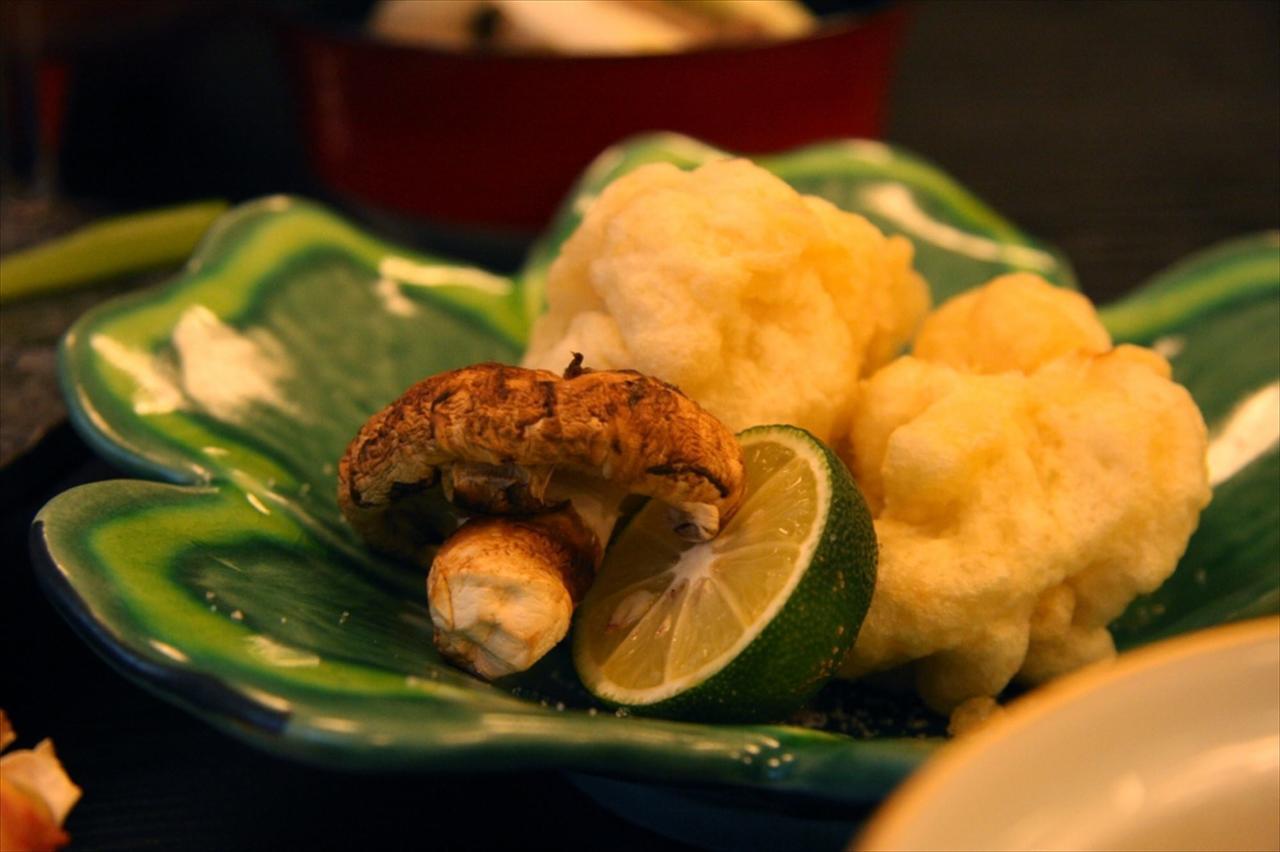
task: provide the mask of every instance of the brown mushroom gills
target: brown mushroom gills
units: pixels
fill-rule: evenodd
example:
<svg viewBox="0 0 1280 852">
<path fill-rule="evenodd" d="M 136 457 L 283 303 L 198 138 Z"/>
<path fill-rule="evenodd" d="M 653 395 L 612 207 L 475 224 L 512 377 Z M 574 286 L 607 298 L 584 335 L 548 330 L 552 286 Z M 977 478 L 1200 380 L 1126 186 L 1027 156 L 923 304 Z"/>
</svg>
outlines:
<svg viewBox="0 0 1280 852">
<path fill-rule="evenodd" d="M 627 494 L 645 495 L 670 504 L 674 529 L 690 539 L 710 539 L 741 502 L 745 487 L 741 451 L 731 431 L 673 386 L 633 371 L 589 371 L 577 355 L 563 375 L 491 363 L 473 365 L 424 378 L 364 424 L 339 463 L 338 504 L 354 531 L 379 550 L 421 563 L 439 538 L 448 537 L 435 558 L 427 587 L 438 647 L 447 658 L 485 677 L 498 677 L 530 666 L 567 633 L 575 600 L 589 582 Z M 429 514 L 442 500 L 475 517 L 457 531 Z"/>
</svg>

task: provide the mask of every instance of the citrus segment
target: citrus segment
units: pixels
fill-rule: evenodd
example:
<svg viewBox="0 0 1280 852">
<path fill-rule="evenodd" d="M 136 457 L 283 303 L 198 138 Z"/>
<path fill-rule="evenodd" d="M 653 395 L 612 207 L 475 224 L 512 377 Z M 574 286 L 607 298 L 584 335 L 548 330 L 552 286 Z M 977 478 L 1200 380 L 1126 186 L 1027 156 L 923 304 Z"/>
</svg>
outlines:
<svg viewBox="0 0 1280 852">
<path fill-rule="evenodd" d="M 831 451 L 806 432 L 792 427 L 776 426 L 751 429 L 741 434 L 748 494 L 739 510 L 711 543 L 684 542 L 672 531 L 666 507 L 654 501 L 639 512 L 610 548 L 595 584 L 580 607 L 574 634 L 574 657 L 581 679 L 594 694 L 608 702 L 658 714 L 746 719 L 767 718 L 801 702 L 821 685 L 857 635 L 874 580 L 875 543 L 869 514 L 847 471 Z"/>
</svg>

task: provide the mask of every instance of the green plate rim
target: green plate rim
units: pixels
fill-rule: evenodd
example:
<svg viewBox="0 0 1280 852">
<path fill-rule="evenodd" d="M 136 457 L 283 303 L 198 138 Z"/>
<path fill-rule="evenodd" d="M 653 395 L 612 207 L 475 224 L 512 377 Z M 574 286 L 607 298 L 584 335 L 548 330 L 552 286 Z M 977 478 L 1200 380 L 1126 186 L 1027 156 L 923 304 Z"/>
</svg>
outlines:
<svg viewBox="0 0 1280 852">
<path fill-rule="evenodd" d="M 83 489 L 111 488 L 111 482 L 82 486 L 54 499 L 38 516 L 30 533 L 37 578 L 59 611 L 92 648 L 133 681 L 236 736 L 302 760 L 357 769 L 468 769 L 552 768 L 659 780 L 740 787 L 846 802 L 872 802 L 926 760 L 939 741 L 902 738 L 863 740 L 789 726 L 711 726 L 643 720 L 592 718 L 583 712 L 565 711 L 569 733 L 586 722 L 595 733 L 570 748 L 547 740 L 545 726 L 533 736 L 496 735 L 432 744 L 428 738 L 398 757 L 362 750 L 351 741 L 290 727 L 290 716 L 244 692 L 215 673 L 195 671 L 153 656 L 112 634 L 61 567 L 50 545 L 47 519 Z M 76 338 L 105 317 L 180 290 L 205 268 L 218 261 L 232 232 L 247 219 L 283 202 L 279 196 L 244 204 L 220 219 L 181 273 L 162 285 L 108 302 L 79 319 L 60 347 L 60 376 L 75 430 L 98 452 L 125 469 L 183 490 L 217 489 L 222 481 L 179 470 L 136 452 L 102 431 L 82 397 L 70 351 Z M 478 308 L 441 299 L 438 304 L 514 342 L 528 320 L 530 291 L 513 285 L 504 318 L 496 325 Z M 927 170 L 927 163 L 883 144 L 848 140 L 824 143 L 767 159 L 775 167 L 788 157 L 820 158 L 848 144 L 873 144 Z M 702 144 L 662 133 L 628 142 L 610 150 L 645 156 L 647 146 Z M 315 211 L 391 251 L 406 255 L 405 249 L 380 240 L 306 200 L 284 199 L 283 203 Z M 1064 258 L 1015 230 L 1018 244 L 1046 250 L 1060 263 L 1061 284 L 1074 287 L 1074 278 Z M 956 183 L 962 198 L 992 225 L 1013 227 Z M 1129 317 L 1110 307 L 1102 312 L 1109 325 L 1124 327 Z M 537 278 L 541 261 L 536 247 L 521 277 Z M 770 766 L 769 755 L 792 754 L 792 760 Z M 422 262 L 456 265 L 445 259 L 415 254 Z M 535 704 L 516 716 L 545 715 Z M 582 188 L 601 167 L 593 166 L 583 177 Z M 1262 236 L 1268 246 L 1276 241 L 1275 235 Z M 681 758 L 674 748 L 693 749 Z"/>
</svg>

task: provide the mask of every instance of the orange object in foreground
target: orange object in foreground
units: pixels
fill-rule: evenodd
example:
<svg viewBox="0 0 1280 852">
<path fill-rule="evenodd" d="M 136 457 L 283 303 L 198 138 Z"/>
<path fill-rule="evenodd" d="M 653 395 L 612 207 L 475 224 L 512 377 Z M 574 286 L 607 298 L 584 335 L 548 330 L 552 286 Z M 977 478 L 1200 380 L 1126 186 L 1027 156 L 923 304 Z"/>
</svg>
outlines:
<svg viewBox="0 0 1280 852">
<path fill-rule="evenodd" d="M 31 852 L 56 849 L 68 843 L 70 838 L 54 820 L 48 809 L 40 798 L 0 776 L 0 852 Z"/>
<path fill-rule="evenodd" d="M 69 778 L 57 758 L 50 740 L 42 740 L 34 749 L 14 750 L 0 758 L 0 852 L 42 852 L 59 848 L 71 839 L 61 827 L 66 815 L 80 797 L 81 791 Z M 7 747 L 16 737 L 5 713 L 0 709 L 0 749 Z"/>
</svg>

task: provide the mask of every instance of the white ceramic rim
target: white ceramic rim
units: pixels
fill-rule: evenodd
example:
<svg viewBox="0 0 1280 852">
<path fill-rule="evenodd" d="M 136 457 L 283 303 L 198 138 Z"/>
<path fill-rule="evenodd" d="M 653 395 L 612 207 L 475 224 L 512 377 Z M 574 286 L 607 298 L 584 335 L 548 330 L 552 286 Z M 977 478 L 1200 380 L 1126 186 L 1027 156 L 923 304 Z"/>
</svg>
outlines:
<svg viewBox="0 0 1280 852">
<path fill-rule="evenodd" d="M 1199 631 L 1170 639 L 1124 654 L 1111 661 L 1095 664 L 1026 695 L 1011 704 L 1005 717 L 949 745 L 904 783 L 875 814 L 850 848 L 856 850 L 903 849 L 905 837 L 929 803 L 963 772 L 970 761 L 993 748 L 1006 738 L 1034 726 L 1080 697 L 1142 672 L 1165 667 L 1214 651 L 1251 645 L 1280 637 L 1280 616 L 1271 616 Z"/>
</svg>

